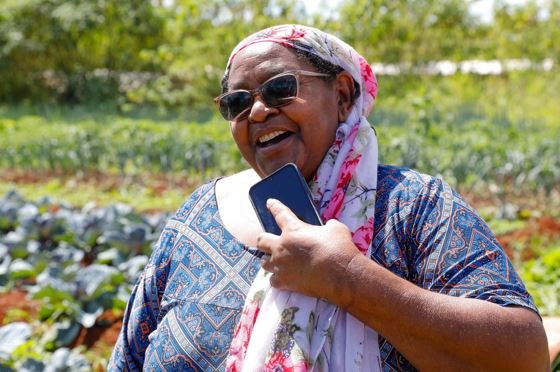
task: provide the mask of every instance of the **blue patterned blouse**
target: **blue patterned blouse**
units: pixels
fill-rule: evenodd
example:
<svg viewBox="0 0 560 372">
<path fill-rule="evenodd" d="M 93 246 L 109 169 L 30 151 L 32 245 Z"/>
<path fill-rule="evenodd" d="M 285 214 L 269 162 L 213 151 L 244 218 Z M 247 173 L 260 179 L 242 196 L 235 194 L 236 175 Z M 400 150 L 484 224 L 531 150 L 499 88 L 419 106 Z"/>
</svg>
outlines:
<svg viewBox="0 0 560 372">
<path fill-rule="evenodd" d="M 108 367 L 109 371 L 122 370 L 214 371 L 223 370 L 232 336 L 250 286 L 259 268 L 259 259 L 224 228 L 218 212 L 213 181 L 198 188 L 168 222 L 150 259 L 131 296 L 124 318 L 124 323 Z M 380 165 L 379 169 L 372 259 L 398 275 L 428 290 L 455 296 L 483 299 L 504 306 L 516 305 L 538 311 L 509 260 L 484 221 L 442 180 L 406 169 Z M 384 371 L 415 370 L 408 361 L 388 342 L 380 337 L 380 348 Z"/>
</svg>

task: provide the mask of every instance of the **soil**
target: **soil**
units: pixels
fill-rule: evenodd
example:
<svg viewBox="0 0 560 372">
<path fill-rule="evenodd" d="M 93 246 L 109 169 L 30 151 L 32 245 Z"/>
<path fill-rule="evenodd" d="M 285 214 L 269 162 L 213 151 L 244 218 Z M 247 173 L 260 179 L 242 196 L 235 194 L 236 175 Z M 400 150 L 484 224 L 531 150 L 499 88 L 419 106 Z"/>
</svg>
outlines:
<svg viewBox="0 0 560 372">
<path fill-rule="evenodd" d="M 78 336 L 70 347 L 76 347 L 82 345 L 94 350 L 105 350 L 115 344 L 122 325 L 122 315 L 108 310 L 99 317 L 94 326 L 88 329 L 82 328 Z M 536 236 L 544 240 L 560 240 L 560 221 L 549 217 L 543 217 L 528 222 L 526 227 L 498 237 L 498 239 L 510 257 L 512 257 L 514 244 L 520 244 L 530 245 L 532 238 Z M 0 293 L 0 324 L 4 324 L 7 313 L 10 317 L 9 321 L 28 321 L 36 318 L 41 302 L 27 298 L 26 292 L 19 290 L 6 293 Z M 524 249 L 524 259 L 532 258 L 535 252 L 530 249 Z M 560 337 L 560 330 L 555 330 L 555 336 Z M 12 309 L 19 309 L 24 311 L 15 313 Z M 560 348 L 556 343 L 554 352 Z"/>
<path fill-rule="evenodd" d="M 36 319 L 40 305 L 39 301 L 30 299 L 27 297 L 27 293 L 21 290 L 16 290 L 6 293 L 0 293 L 0 325 L 4 325 L 6 316 L 8 316 L 6 322 L 27 321 L 34 319 Z M 16 309 L 21 311 L 14 312 Z"/>
<path fill-rule="evenodd" d="M 107 310 L 100 315 L 93 327 L 89 328 L 82 328 L 78 336 L 70 346 L 71 348 L 83 345 L 90 349 L 112 347 L 116 343 L 122 324 L 122 313 L 116 313 L 111 310 Z"/>
<path fill-rule="evenodd" d="M 524 261 L 535 257 L 537 247 L 535 247 L 532 241 L 536 237 L 538 237 L 539 245 L 545 242 L 555 241 L 560 239 L 560 221 L 549 217 L 541 217 L 541 218 L 528 221 L 525 227 L 497 237 L 498 240 L 507 253 L 510 258 L 513 257 L 514 251 L 516 245 L 520 245 L 524 248 L 521 251 L 522 257 L 520 258 Z"/>
<path fill-rule="evenodd" d="M 150 187 L 156 192 L 164 192 L 170 189 L 183 189 L 188 190 L 193 188 L 200 180 L 195 177 L 187 177 L 183 175 L 167 174 L 160 173 L 160 174 L 151 173 L 146 175 L 125 175 L 96 172 L 82 172 L 74 173 L 60 172 L 33 170 L 35 171 L 23 170 L 16 170 L 4 169 L 0 171 L 0 180 L 17 184 L 37 184 L 44 183 L 51 179 L 57 179 L 63 184 L 69 182 L 92 185 L 101 190 L 105 191 L 116 190 L 124 184 L 138 184 Z"/>
<path fill-rule="evenodd" d="M 84 328 L 82 327 L 77 337 L 70 346 L 72 348 L 83 345 L 89 350 L 96 350 L 103 351 L 108 348 L 112 348 L 116 341 L 122 325 L 122 313 L 109 310 L 105 310 L 98 318 L 94 326 L 90 328 Z M 0 325 L 20 321 L 29 322 L 37 318 L 40 307 L 40 301 L 31 299 L 28 297 L 26 292 L 21 290 L 16 290 L 6 293 L 0 293 Z"/>
</svg>

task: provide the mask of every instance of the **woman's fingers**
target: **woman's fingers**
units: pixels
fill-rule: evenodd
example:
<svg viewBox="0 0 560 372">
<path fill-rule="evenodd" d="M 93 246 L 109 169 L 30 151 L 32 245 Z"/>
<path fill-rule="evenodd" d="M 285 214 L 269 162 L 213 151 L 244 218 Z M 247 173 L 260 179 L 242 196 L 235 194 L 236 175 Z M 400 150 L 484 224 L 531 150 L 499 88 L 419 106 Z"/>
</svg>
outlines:
<svg viewBox="0 0 560 372">
<path fill-rule="evenodd" d="M 295 223 L 302 222 L 298 218 L 289 208 L 279 201 L 275 199 L 267 199 L 267 207 L 275 219 L 276 222 L 282 231 L 290 224 Z"/>
<path fill-rule="evenodd" d="M 281 202 L 275 199 L 267 199 L 267 206 L 275 219 L 281 230 L 283 230 L 290 224 L 301 222 L 293 212 Z M 273 255 L 273 247 L 279 245 L 280 236 L 265 232 L 260 234 L 257 238 L 257 248 L 266 255 Z"/>
<path fill-rule="evenodd" d="M 277 288 L 279 283 L 278 282 L 278 278 L 277 274 L 273 273 L 272 273 L 269 278 L 269 282 L 271 286 Z"/>
<path fill-rule="evenodd" d="M 273 247 L 279 246 L 280 242 L 280 236 L 271 233 L 263 232 L 257 236 L 256 248 L 270 258 L 273 254 Z"/>
<path fill-rule="evenodd" d="M 266 254 L 261 257 L 260 262 L 261 266 L 265 271 L 272 272 L 272 269 L 270 261 L 271 261 L 271 256 L 270 254 Z"/>
</svg>

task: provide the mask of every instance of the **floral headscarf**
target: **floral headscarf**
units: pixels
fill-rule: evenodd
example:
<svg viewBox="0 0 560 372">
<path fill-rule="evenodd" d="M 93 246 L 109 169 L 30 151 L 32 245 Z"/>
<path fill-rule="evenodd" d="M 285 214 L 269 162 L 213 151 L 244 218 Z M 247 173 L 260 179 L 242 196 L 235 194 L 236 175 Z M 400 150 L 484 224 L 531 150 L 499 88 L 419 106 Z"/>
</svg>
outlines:
<svg viewBox="0 0 560 372">
<path fill-rule="evenodd" d="M 322 371 L 377 371 L 381 368 L 377 333 L 343 310 L 322 299 L 309 297 L 295 292 L 283 291 L 270 287 L 269 280 L 270 273 L 260 269 L 249 291 L 240 320 L 236 329 L 227 360 L 227 371 L 261 371 L 265 370 Z M 244 39 L 233 51 L 228 62 L 226 74 L 238 52 L 255 43 L 272 42 L 311 53 L 349 72 L 360 89 L 360 95 L 356 98 L 347 120 L 338 126 L 335 141 L 331 146 L 310 183 L 311 192 L 323 220 L 338 219 L 351 230 L 353 242 L 363 254 L 370 256 L 374 227 L 374 211 L 377 182 L 377 141 L 375 132 L 366 119 L 372 109 L 377 92 L 377 83 L 369 63 L 350 46 L 334 36 L 310 27 L 298 25 L 281 25 L 262 30 Z"/>
</svg>

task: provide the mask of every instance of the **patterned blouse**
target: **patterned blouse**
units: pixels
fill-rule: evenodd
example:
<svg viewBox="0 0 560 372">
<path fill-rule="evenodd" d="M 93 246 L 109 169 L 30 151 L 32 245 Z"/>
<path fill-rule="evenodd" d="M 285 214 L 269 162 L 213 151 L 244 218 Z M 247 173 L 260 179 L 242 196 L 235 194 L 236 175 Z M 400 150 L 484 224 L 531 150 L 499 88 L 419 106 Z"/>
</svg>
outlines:
<svg viewBox="0 0 560 372">
<path fill-rule="evenodd" d="M 133 291 L 125 313 L 123 326 L 107 370 L 192 371 L 222 371 L 236 324 L 244 304 L 245 297 L 260 266 L 259 258 L 225 229 L 219 214 L 212 181 L 198 188 L 167 223 L 145 269 Z M 442 180 L 402 168 L 380 165 L 378 169 L 378 184 L 372 259 L 398 275 L 428 290 L 449 295 L 487 300 L 503 306 L 520 306 L 538 311 L 505 253 L 486 224 L 468 204 Z M 387 341 L 380 336 L 379 343 L 384 371 L 414 370 L 413 366 Z"/>
</svg>

